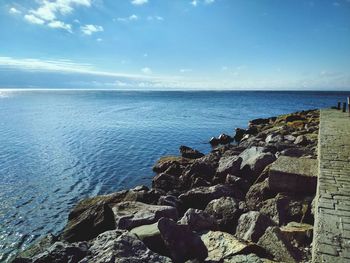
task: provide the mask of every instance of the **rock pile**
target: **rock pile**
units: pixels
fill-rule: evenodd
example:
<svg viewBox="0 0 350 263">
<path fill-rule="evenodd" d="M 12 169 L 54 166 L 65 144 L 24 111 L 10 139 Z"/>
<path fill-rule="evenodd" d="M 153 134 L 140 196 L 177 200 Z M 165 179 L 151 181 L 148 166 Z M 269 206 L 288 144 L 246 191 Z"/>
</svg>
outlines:
<svg viewBox="0 0 350 263">
<path fill-rule="evenodd" d="M 310 247 L 312 240 L 313 213 L 311 207 L 316 188 L 317 145 L 319 113 L 316 109 L 264 119 L 251 120 L 247 129 L 236 129 L 236 135 L 232 137 L 226 135 L 211 141 L 217 146 L 207 155 L 185 146 L 180 146 L 180 156 L 163 157 L 154 165 L 153 170 L 156 174 L 152 181 L 152 188 L 141 186 L 132 189 L 86 199 L 78 203 L 69 215 L 67 225 L 58 237 L 50 235 L 20 254 L 13 262 L 37 263 L 42 262 L 102 262 L 286 262 L 305 262 L 310 260 Z M 234 138 L 238 144 L 230 144 Z"/>
</svg>

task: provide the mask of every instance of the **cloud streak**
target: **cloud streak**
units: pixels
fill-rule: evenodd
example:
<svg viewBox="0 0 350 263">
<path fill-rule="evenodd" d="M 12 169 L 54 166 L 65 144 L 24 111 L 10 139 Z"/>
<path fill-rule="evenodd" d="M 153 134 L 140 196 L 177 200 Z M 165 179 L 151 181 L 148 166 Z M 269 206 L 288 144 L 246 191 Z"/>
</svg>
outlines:
<svg viewBox="0 0 350 263">
<path fill-rule="evenodd" d="M 102 26 L 89 24 L 87 25 L 81 26 L 81 30 L 84 35 L 92 35 L 94 33 L 100 32 L 104 31 L 104 28 Z"/>
</svg>

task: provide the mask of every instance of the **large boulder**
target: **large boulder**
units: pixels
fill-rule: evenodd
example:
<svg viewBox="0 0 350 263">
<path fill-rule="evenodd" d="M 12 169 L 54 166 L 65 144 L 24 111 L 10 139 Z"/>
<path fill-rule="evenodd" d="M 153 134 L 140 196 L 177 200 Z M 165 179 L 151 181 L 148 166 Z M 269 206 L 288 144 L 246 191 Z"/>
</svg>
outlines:
<svg viewBox="0 0 350 263">
<path fill-rule="evenodd" d="M 240 214 L 241 216 L 241 211 L 239 208 L 239 202 L 233 198 L 231 197 L 220 197 L 222 198 L 211 200 L 213 201 L 209 202 L 205 209 L 205 211 L 216 219 L 220 229 L 221 230 L 228 232 L 234 233 Z"/>
<path fill-rule="evenodd" d="M 134 202 L 126 201 L 127 202 L 122 202 L 112 207 L 113 212 L 115 217 L 116 227 L 119 229 L 125 229 L 129 230 L 138 226 L 150 224 L 157 222 L 161 217 L 167 217 L 176 220 L 178 219 L 178 215 L 177 211 L 175 207 L 168 206 L 150 205 L 138 202 Z"/>
<path fill-rule="evenodd" d="M 153 171 L 157 173 L 161 173 L 164 172 L 172 166 L 177 166 L 180 170 L 187 166 L 188 165 L 194 161 L 192 159 L 184 158 L 177 156 L 164 156 L 159 159 L 153 167 Z"/>
<path fill-rule="evenodd" d="M 164 255 L 169 257 L 171 255 L 170 254 L 161 236 L 160 232 L 158 228 L 158 222 L 156 222 L 156 223 L 148 225 L 144 225 L 134 228 L 129 232 L 133 234 L 134 234 L 151 250 L 159 254 Z"/>
<path fill-rule="evenodd" d="M 237 237 L 247 241 L 255 242 L 256 243 L 259 239 L 265 232 L 266 229 L 270 226 L 274 226 L 275 224 L 269 217 L 256 211 L 251 211 L 249 212 L 241 215 L 241 216 L 238 221 L 238 225 L 236 230 L 236 234 L 235 234 Z"/>
<path fill-rule="evenodd" d="M 275 193 L 270 190 L 267 179 L 265 179 L 265 180 L 259 183 L 252 185 L 246 194 L 245 199 L 247 206 L 250 210 L 259 210 L 263 201 L 273 197 L 275 196 Z"/>
<path fill-rule="evenodd" d="M 180 149 L 180 153 L 183 158 L 195 159 L 200 158 L 204 156 L 204 154 L 200 152 L 199 151 L 186 146 L 180 146 L 179 151 Z"/>
<path fill-rule="evenodd" d="M 227 185 L 223 185 L 219 184 L 214 186 L 206 187 L 198 187 L 190 190 L 183 194 L 182 193 L 179 197 L 183 203 L 184 207 L 189 208 L 195 208 L 203 210 L 207 205 L 211 201 L 223 197 L 235 197 L 240 199 L 243 197 L 241 192 L 235 190 L 231 187 Z"/>
<path fill-rule="evenodd" d="M 175 189 L 178 190 L 182 188 L 182 182 L 180 178 L 174 175 L 164 172 L 157 175 L 152 179 L 152 187 L 156 189 L 160 189 L 166 192 L 170 191 Z"/>
<path fill-rule="evenodd" d="M 68 217 L 68 222 L 64 229 L 61 237 L 65 240 L 72 242 L 80 241 L 89 240 L 106 231 L 109 230 L 115 229 L 115 221 L 113 212 L 108 203 L 111 197 L 102 196 L 98 196 L 98 197 L 86 199 L 77 204 L 75 208 L 71 211 Z M 120 198 L 125 197 L 125 195 L 121 195 Z"/>
<path fill-rule="evenodd" d="M 230 260 L 233 256 L 241 254 L 247 255 L 253 253 L 263 257 L 267 255 L 264 250 L 255 244 L 243 241 L 238 239 L 231 234 L 219 231 L 209 231 L 202 234 L 201 238 L 205 245 L 208 251 L 208 256 L 206 260 L 210 262 L 210 261 L 215 262 L 231 262 Z"/>
<path fill-rule="evenodd" d="M 299 262 L 298 260 L 298 256 L 294 250 L 291 244 L 286 240 L 278 227 L 269 227 L 266 231 L 264 235 L 260 238 L 257 244 L 266 249 L 269 253 L 273 255 L 276 260 L 283 262 L 290 263 L 294 263 Z"/>
<path fill-rule="evenodd" d="M 218 229 L 218 225 L 216 219 L 204 211 L 202 210 L 190 208 L 191 209 L 188 209 L 184 215 L 179 221 L 180 224 L 188 225 L 192 231 L 196 231 L 211 230 L 216 230 Z"/>
<path fill-rule="evenodd" d="M 261 147 L 252 147 L 250 148 L 249 148 L 244 151 L 238 156 L 242 158 L 241 168 L 240 166 L 240 168 L 243 175 L 254 178 L 258 176 L 264 169 L 265 167 L 276 160 L 276 158 L 274 154 L 267 152 L 265 152 L 265 148 Z"/>
<path fill-rule="evenodd" d="M 196 259 L 201 262 L 208 256 L 208 252 L 205 246 L 199 236 L 194 233 L 190 230 L 189 226 L 185 225 L 177 225 L 175 221 L 167 218 L 161 218 L 158 223 L 158 228 L 160 232 L 166 246 L 170 253 L 173 262 L 177 263 L 181 263 L 187 260 L 192 259 Z"/>
<path fill-rule="evenodd" d="M 225 178 L 227 174 L 236 174 L 239 172 L 241 163 L 242 162 L 242 158 L 238 156 L 228 156 L 220 158 L 219 165 L 216 171 L 216 172 L 218 176 L 222 176 Z"/>
<path fill-rule="evenodd" d="M 172 262 L 169 258 L 159 255 L 147 248 L 145 244 L 137 238 L 137 236 L 133 234 L 127 232 L 123 232 L 118 230 L 108 231 L 98 236 L 94 241 L 90 249 L 89 255 L 84 262 L 105 263 L 141 263 L 145 262 L 156 263 L 168 263 Z"/>
<path fill-rule="evenodd" d="M 312 159 L 300 158 L 289 157 L 285 156 L 281 156 L 278 160 L 271 165 L 269 172 L 269 187 L 272 191 L 277 192 L 287 192 L 309 194 L 313 194 L 316 192 L 318 169 L 318 164 L 317 160 Z"/>
</svg>

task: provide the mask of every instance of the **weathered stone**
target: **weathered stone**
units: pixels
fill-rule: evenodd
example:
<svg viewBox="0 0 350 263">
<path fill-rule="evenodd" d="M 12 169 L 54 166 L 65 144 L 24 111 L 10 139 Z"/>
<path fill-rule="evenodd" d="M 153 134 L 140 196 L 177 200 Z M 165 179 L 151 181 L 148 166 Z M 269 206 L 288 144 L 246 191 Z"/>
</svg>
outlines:
<svg viewBox="0 0 350 263">
<path fill-rule="evenodd" d="M 179 165 L 179 167 L 184 167 L 193 162 L 193 160 L 191 159 L 184 158 L 177 156 L 165 156 L 161 158 L 160 158 L 153 167 L 153 171 L 157 173 L 161 173 L 164 172 L 170 167 L 175 164 L 175 165 Z"/>
<path fill-rule="evenodd" d="M 117 230 L 112 231 L 108 231 L 98 236 L 94 241 L 90 249 L 90 253 L 84 262 L 105 263 L 141 263 L 145 262 L 156 263 L 170 263 L 171 259 L 157 254 L 148 249 L 145 244 L 136 237 L 136 235 L 130 233 L 124 232 Z"/>
<path fill-rule="evenodd" d="M 189 187 L 193 186 L 197 178 L 200 178 L 206 181 L 210 182 L 214 176 L 215 175 L 217 163 L 216 162 L 216 155 L 214 154 L 210 154 L 210 155 L 197 159 L 190 165 L 185 169 L 181 177 L 181 178 L 185 184 Z"/>
<path fill-rule="evenodd" d="M 282 226 L 280 229 L 284 237 L 291 242 L 296 242 L 299 246 L 303 246 L 308 245 L 312 242 L 313 234 L 313 226 L 309 224 L 293 222 L 289 222 L 286 226 Z"/>
<path fill-rule="evenodd" d="M 242 158 L 238 156 L 229 156 L 225 157 L 222 157 L 219 162 L 219 165 L 216 171 L 217 175 L 226 177 L 227 174 L 236 174 L 240 170 L 240 166 L 242 161 Z"/>
<path fill-rule="evenodd" d="M 250 210 L 258 210 L 261 206 L 261 204 L 263 201 L 273 197 L 275 195 L 270 189 L 268 184 L 268 180 L 267 179 L 263 181 L 263 182 L 252 185 L 247 193 L 245 198 L 246 202 L 247 205 Z"/>
<path fill-rule="evenodd" d="M 317 160 L 311 159 L 289 157 L 285 156 L 280 156 L 277 161 L 272 164 L 269 171 L 269 187 L 272 191 L 279 192 L 290 192 L 297 193 L 314 194 L 316 191 L 317 180 L 318 166 Z"/>
<path fill-rule="evenodd" d="M 302 135 L 300 135 L 295 139 L 294 144 L 299 145 L 306 145 L 308 144 L 308 140 L 307 140 L 306 136 Z"/>
<path fill-rule="evenodd" d="M 248 254 L 252 253 L 256 254 L 260 256 L 265 256 L 266 254 L 264 250 L 255 244 L 243 241 L 238 239 L 231 234 L 219 231 L 209 231 L 201 235 L 201 238 L 207 248 L 208 252 L 208 256 L 206 260 L 209 261 L 211 260 L 215 262 L 221 262 L 224 260 L 229 260 L 234 256 L 240 254 Z"/>
<path fill-rule="evenodd" d="M 22 259 L 24 260 L 25 258 L 29 259 L 43 252 L 47 249 L 57 241 L 57 237 L 51 234 L 48 235 L 40 239 L 35 243 L 31 245 L 23 251 L 18 254 L 16 258 L 18 259 Z"/>
<path fill-rule="evenodd" d="M 138 202 L 128 202 L 122 202 L 112 207 L 113 212 L 115 217 L 116 225 L 118 229 L 127 229 L 129 230 L 138 226 L 150 224 L 157 222 L 161 217 L 167 217 L 172 219 L 177 220 L 178 214 L 176 208 L 170 206 L 166 206 L 150 205 Z"/>
<path fill-rule="evenodd" d="M 247 175 L 250 177 L 255 177 L 259 175 L 263 170 L 266 166 L 275 161 L 276 159 L 275 155 L 270 153 L 265 153 L 263 147 L 252 147 L 244 151 L 238 156 L 242 158 L 241 168 L 242 172 L 242 173 Z"/>
<path fill-rule="evenodd" d="M 244 178 L 235 176 L 236 175 L 227 174 L 225 181 L 225 184 L 233 185 L 232 186 L 242 190 L 244 193 L 248 191 L 250 186 L 250 183 L 245 179 Z"/>
<path fill-rule="evenodd" d="M 206 212 L 202 210 L 190 208 L 191 209 L 188 209 L 184 215 L 179 221 L 180 224 L 188 225 L 191 230 L 194 231 L 213 230 L 217 230 L 218 228 L 217 220 Z"/>
<path fill-rule="evenodd" d="M 219 143 L 221 144 L 225 144 L 229 143 L 233 141 L 233 138 L 230 136 L 226 134 L 220 134 L 218 138 Z"/>
<path fill-rule="evenodd" d="M 290 243 L 285 239 L 280 230 L 278 227 L 268 227 L 264 235 L 260 238 L 257 244 L 266 249 L 269 253 L 273 255 L 276 260 L 288 263 L 294 263 L 298 262 L 298 258 L 293 249 Z"/>
<path fill-rule="evenodd" d="M 270 134 L 266 137 L 265 142 L 267 143 L 274 144 L 272 143 L 282 142 L 284 138 L 283 137 L 282 135 L 278 134 Z"/>
<path fill-rule="evenodd" d="M 224 259 L 223 263 L 271 263 L 276 262 L 265 258 L 261 258 L 254 254 L 249 254 L 247 255 L 237 255 L 227 258 L 229 259 Z"/>
<path fill-rule="evenodd" d="M 306 155 L 310 155 L 311 153 L 312 152 L 305 148 L 288 148 L 284 150 L 279 153 L 283 156 L 298 157 L 304 156 Z"/>
<path fill-rule="evenodd" d="M 241 212 L 239 208 L 239 202 L 233 198 L 231 197 L 220 197 L 222 198 L 212 200 L 206 207 L 204 211 L 211 215 L 216 219 L 220 229 L 221 230 L 228 232 L 234 233 L 239 217 L 241 214 Z"/>
<path fill-rule="evenodd" d="M 177 225 L 173 220 L 166 218 L 161 218 L 158 223 L 158 228 L 165 243 L 170 253 L 173 262 L 178 263 L 184 262 L 189 259 L 196 259 L 202 261 L 208 256 L 208 252 L 200 237 L 193 233 L 187 225 Z"/>
<path fill-rule="evenodd" d="M 232 190 L 234 189 L 227 185 L 219 185 L 221 184 L 209 187 L 200 187 L 192 189 L 185 193 L 179 196 L 179 198 L 183 203 L 185 208 L 195 208 L 203 210 L 207 205 L 211 201 L 223 197 L 235 197 L 242 198 L 242 193 Z"/>
<path fill-rule="evenodd" d="M 247 241 L 258 242 L 259 238 L 264 234 L 266 229 L 270 226 L 274 226 L 275 224 L 269 217 L 256 211 L 251 211 L 249 212 L 241 215 L 241 216 L 238 221 L 238 224 L 235 235 L 239 238 L 243 239 Z"/>
<path fill-rule="evenodd" d="M 200 152 L 199 151 L 186 146 L 181 145 L 179 149 L 180 151 L 181 156 L 184 158 L 195 159 L 200 158 L 204 156 L 204 154 Z"/>
<path fill-rule="evenodd" d="M 173 195 L 165 195 L 167 196 L 162 196 L 159 198 L 158 205 L 165 206 L 170 206 L 174 207 L 179 211 L 183 210 L 182 209 L 182 203 L 179 199 L 179 198 Z"/>
<path fill-rule="evenodd" d="M 165 172 L 157 175 L 152 179 L 152 187 L 154 187 L 156 189 L 160 189 L 166 192 L 176 189 L 181 189 L 182 187 L 182 181 L 177 176 L 171 175 Z"/>
<path fill-rule="evenodd" d="M 170 257 L 170 254 L 161 236 L 160 232 L 158 228 L 158 222 L 156 222 L 156 223 L 148 225 L 144 225 L 134 228 L 129 232 L 133 234 L 134 234 L 152 251 L 162 255 Z"/>
</svg>

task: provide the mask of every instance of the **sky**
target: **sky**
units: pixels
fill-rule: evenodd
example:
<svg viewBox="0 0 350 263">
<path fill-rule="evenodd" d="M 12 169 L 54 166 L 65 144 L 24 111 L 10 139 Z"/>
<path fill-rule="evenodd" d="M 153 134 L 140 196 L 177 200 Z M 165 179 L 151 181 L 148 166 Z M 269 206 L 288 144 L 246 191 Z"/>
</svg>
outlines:
<svg viewBox="0 0 350 263">
<path fill-rule="evenodd" d="M 350 0 L 282 0 L 62 0 L 0 0 L 0 88 L 52 88 L 121 89 L 211 89 L 215 90 L 240 89 L 261 89 L 284 90 L 288 89 L 315 90 L 350 90 Z"/>
</svg>

